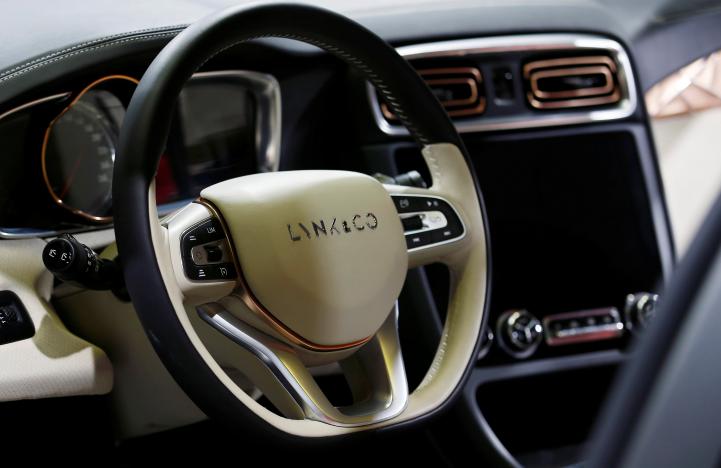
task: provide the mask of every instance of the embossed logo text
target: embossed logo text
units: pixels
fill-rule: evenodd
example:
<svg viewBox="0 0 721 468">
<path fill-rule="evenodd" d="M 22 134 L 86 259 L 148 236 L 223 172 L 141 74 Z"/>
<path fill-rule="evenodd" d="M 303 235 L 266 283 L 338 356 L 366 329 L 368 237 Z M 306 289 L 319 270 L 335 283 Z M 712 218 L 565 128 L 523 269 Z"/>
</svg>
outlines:
<svg viewBox="0 0 721 468">
<path fill-rule="evenodd" d="M 311 220 L 304 222 L 300 222 L 287 224 L 287 230 L 290 238 L 293 242 L 297 242 L 306 239 L 310 240 L 314 238 L 319 239 L 325 237 L 329 237 L 343 235 L 366 230 L 372 231 L 377 229 L 379 222 L 377 217 L 372 213 L 369 212 L 364 215 L 356 214 L 346 219 L 335 218 Z"/>
</svg>

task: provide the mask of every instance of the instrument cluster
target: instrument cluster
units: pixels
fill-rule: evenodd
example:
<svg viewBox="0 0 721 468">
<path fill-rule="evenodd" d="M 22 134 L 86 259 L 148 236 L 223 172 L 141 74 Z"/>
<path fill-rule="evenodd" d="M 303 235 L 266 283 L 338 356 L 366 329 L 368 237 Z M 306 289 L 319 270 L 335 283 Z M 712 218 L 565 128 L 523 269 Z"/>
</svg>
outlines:
<svg viewBox="0 0 721 468">
<path fill-rule="evenodd" d="M 113 221 L 112 182 L 118 142 L 125 113 L 138 83 L 138 77 L 116 74 L 94 79 L 80 85 L 76 90 L 39 99 L 0 113 L 0 140 L 4 147 L 3 161 L 0 165 L 0 237 L 52 234 L 105 226 Z M 270 75 L 247 71 L 216 71 L 196 74 L 188 81 L 177 102 L 172 125 L 156 176 L 156 199 L 161 213 L 176 203 L 193 200 L 204 187 L 231 178 L 276 168 L 280 126 L 280 97 L 278 82 Z"/>
</svg>

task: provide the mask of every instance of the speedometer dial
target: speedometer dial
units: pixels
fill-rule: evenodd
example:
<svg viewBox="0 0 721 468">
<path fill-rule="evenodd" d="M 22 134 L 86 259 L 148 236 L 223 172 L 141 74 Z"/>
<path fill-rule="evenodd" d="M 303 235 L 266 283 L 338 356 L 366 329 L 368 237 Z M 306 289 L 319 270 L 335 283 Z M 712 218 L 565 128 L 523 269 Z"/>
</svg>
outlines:
<svg viewBox="0 0 721 468">
<path fill-rule="evenodd" d="M 50 194 L 56 203 L 89 220 L 108 223 L 112 218 L 112 181 L 116 144 L 125 110 L 124 105 L 120 98 L 107 87 L 108 81 L 120 79 L 135 84 L 135 80 L 127 77 L 109 77 L 92 84 L 87 88 L 51 123 L 46 132 L 42 156 L 43 175 Z"/>
</svg>

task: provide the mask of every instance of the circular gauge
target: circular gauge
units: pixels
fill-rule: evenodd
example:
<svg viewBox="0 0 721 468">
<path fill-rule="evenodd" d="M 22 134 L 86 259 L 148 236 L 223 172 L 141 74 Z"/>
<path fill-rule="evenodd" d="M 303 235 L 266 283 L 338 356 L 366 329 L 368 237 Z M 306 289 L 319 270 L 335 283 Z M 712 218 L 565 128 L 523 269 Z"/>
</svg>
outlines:
<svg viewBox="0 0 721 468">
<path fill-rule="evenodd" d="M 122 80 L 127 88 L 127 83 L 132 83 L 133 88 L 137 82 L 130 77 L 106 77 L 97 81 L 83 90 L 67 108 L 51 123 L 46 131 L 42 154 L 42 166 L 44 179 L 53 200 L 61 206 L 89 220 L 99 222 L 109 222 L 112 218 L 112 182 L 116 145 L 125 109 L 123 102 L 111 85 L 111 81 Z"/>
</svg>

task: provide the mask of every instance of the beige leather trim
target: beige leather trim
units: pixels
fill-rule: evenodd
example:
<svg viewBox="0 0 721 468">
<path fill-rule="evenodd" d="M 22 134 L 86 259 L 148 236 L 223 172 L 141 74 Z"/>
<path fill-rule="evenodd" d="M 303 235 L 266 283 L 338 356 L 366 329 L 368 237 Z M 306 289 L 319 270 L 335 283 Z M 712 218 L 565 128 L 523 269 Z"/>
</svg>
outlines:
<svg viewBox="0 0 721 468">
<path fill-rule="evenodd" d="M 433 176 L 433 184 L 428 191 L 391 186 L 385 188 L 394 193 L 436 194 L 454 204 L 467 228 L 466 236 L 461 240 L 411 255 L 411 265 L 418 265 L 436 261 L 446 263 L 451 270 L 452 284 L 448 316 L 441 342 L 431 367 L 419 388 L 410 395 L 407 407 L 398 417 L 375 424 L 361 427 L 340 427 L 309 420 L 293 420 L 276 415 L 259 404 L 241 389 L 223 370 L 198 335 L 187 314 L 182 293 L 176 282 L 168 244 L 167 230 L 158 223 L 154 195 L 154 187 L 150 187 L 149 206 L 149 219 L 156 256 L 167 290 L 180 322 L 204 361 L 221 382 L 248 408 L 271 425 L 288 433 L 306 437 L 324 437 L 344 434 L 410 420 L 432 411 L 442 404 L 451 394 L 459 382 L 468 363 L 472 359 L 482 320 L 486 296 L 487 276 L 487 257 L 485 233 L 480 208 L 471 174 L 460 150 L 452 144 L 435 144 L 424 147 L 423 154 Z M 251 381 L 255 377 L 249 374 Z"/>
<path fill-rule="evenodd" d="M 153 350 L 132 304 L 119 301 L 110 291 L 83 291 L 61 298 L 56 298 L 55 302 L 62 320 L 84 337 L 107 351 L 113 364 L 114 378 L 113 390 L 109 397 L 113 413 L 113 427 L 115 435 L 120 439 L 140 436 L 194 423 L 206 419 L 205 414 L 197 408 L 177 384 Z M 110 250 L 115 250 L 115 244 L 111 244 Z"/>
<path fill-rule="evenodd" d="M 32 338 L 0 346 L 0 401 L 82 395 L 107 394 L 113 387 L 113 368 L 108 358 L 102 350 L 69 332 L 48 302 L 52 289 L 52 277 L 42 263 L 41 254 L 46 242 L 40 239 L 0 240 L 0 290 L 11 290 L 20 298 L 35 324 L 36 334 Z"/>
</svg>

